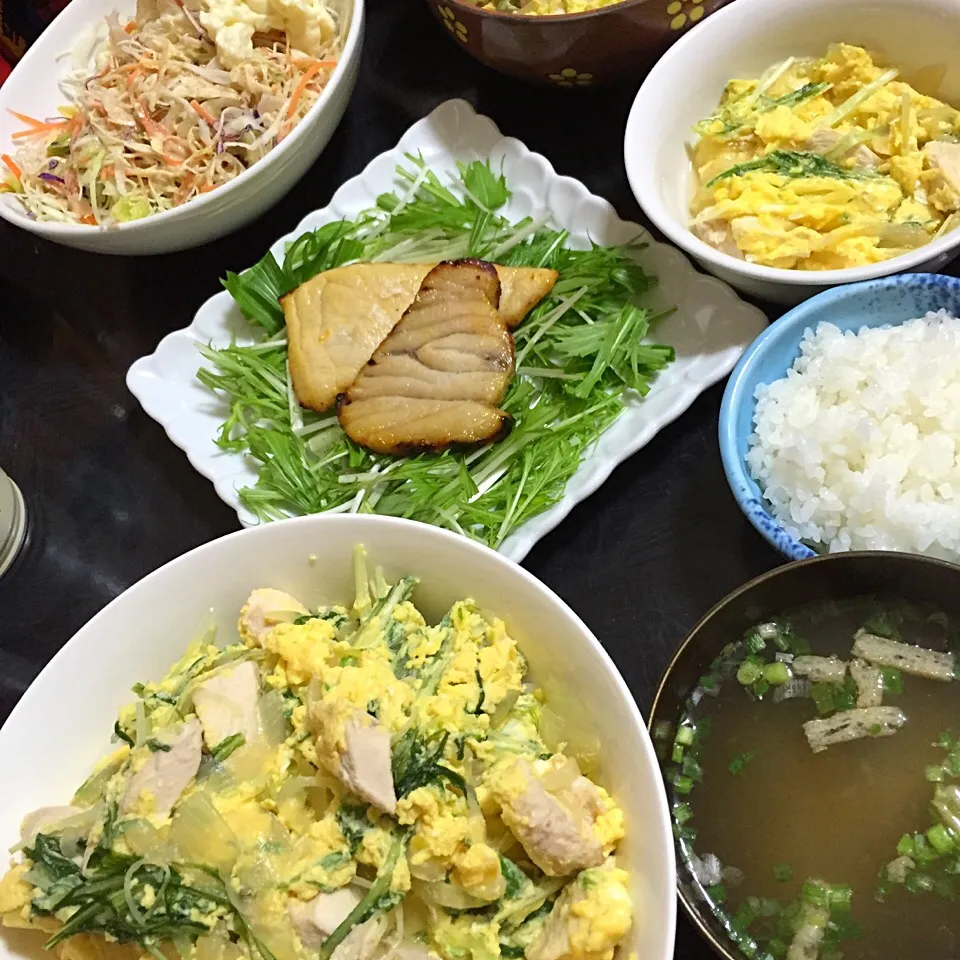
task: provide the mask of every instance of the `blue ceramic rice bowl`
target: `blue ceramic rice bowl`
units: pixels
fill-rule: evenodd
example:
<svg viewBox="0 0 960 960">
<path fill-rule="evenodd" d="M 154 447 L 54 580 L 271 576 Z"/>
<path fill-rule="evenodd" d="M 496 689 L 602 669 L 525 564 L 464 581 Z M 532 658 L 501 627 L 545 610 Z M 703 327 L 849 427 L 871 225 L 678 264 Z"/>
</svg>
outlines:
<svg viewBox="0 0 960 960">
<path fill-rule="evenodd" d="M 960 317 L 960 278 L 930 274 L 903 274 L 830 289 L 815 296 L 778 319 L 750 345 L 731 374 L 722 401 L 719 422 L 719 443 L 724 470 L 735 499 L 749 521 L 773 547 L 790 560 L 806 559 L 815 555 L 815 551 L 789 534 L 772 514 L 757 483 L 750 475 L 746 461 L 749 437 L 753 434 L 757 387 L 783 378 L 800 354 L 800 344 L 805 332 L 823 322 L 831 323 L 843 332 L 887 325 L 894 325 L 941 310 Z"/>
</svg>

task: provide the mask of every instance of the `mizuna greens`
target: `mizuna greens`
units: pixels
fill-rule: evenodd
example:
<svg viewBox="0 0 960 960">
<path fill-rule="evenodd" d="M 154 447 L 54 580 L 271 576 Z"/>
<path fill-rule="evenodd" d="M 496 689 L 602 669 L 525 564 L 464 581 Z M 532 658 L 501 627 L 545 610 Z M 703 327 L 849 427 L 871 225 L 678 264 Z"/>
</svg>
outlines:
<svg viewBox="0 0 960 960">
<path fill-rule="evenodd" d="M 504 177 L 482 161 L 459 166 L 449 188 L 421 159 L 407 155 L 408 164 L 397 168 L 398 191 L 377 197 L 376 206 L 352 221 L 340 220 L 303 235 L 289 245 L 281 263 L 270 253 L 242 274 L 229 273 L 223 283 L 262 338 L 252 345 L 200 346 L 209 367 L 199 370 L 200 381 L 226 398 L 230 409 L 216 442 L 225 451 L 250 454 L 260 467 L 256 484 L 239 492 L 242 503 L 261 520 L 325 511 L 373 512 L 416 519 L 452 529 L 496 547 L 516 528 L 557 501 L 591 447 L 624 410 L 630 395 L 646 395 L 655 376 L 674 359 L 674 348 L 644 342 L 658 318 L 643 306 L 643 297 L 657 282 L 636 263 L 641 243 L 576 250 L 567 248 L 569 234 L 528 218 L 514 223 L 499 213 L 511 196 Z M 502 405 L 515 420 L 508 438 L 477 449 L 397 458 L 370 453 L 347 439 L 334 413 L 318 415 L 297 405 L 290 382 L 281 297 L 321 271 L 357 261 L 430 262 L 469 256 L 509 266 L 551 267 L 560 273 L 555 288 L 515 331 L 517 375 Z"/>
</svg>

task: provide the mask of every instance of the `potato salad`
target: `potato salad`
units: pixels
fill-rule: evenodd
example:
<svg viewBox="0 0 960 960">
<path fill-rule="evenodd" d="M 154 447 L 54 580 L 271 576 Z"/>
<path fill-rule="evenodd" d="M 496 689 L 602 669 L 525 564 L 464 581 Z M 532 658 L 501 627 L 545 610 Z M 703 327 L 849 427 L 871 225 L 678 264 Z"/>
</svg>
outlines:
<svg viewBox="0 0 960 960">
<path fill-rule="evenodd" d="M 143 957 L 190 960 L 494 960 L 500 958 L 610 960 L 633 922 L 628 875 L 614 857 L 625 829 L 622 811 L 607 791 L 587 776 L 594 758 L 570 756 L 546 735 L 549 705 L 526 677 L 526 663 L 502 621 L 485 616 L 470 599 L 457 602 L 437 624 L 429 625 L 410 599 L 417 582 L 409 577 L 389 585 L 359 549 L 355 561 L 356 596 L 352 605 L 311 609 L 277 588 L 255 589 L 239 614 L 238 637 L 219 647 L 208 634 L 194 643 L 161 681 L 138 684 L 114 726 L 115 747 L 66 805 L 41 808 L 26 816 L 10 870 L 0 882 L 0 915 L 5 926 L 37 929 L 62 960 L 132 960 Z"/>
<path fill-rule="evenodd" d="M 906 253 L 960 225 L 960 111 L 915 89 L 902 79 L 897 68 L 878 65 L 864 48 L 840 43 L 831 47 L 822 58 L 791 58 L 768 69 L 757 79 L 734 79 L 728 83 L 718 110 L 695 126 L 700 138 L 691 151 L 698 187 L 691 204 L 692 231 L 705 242 L 734 257 L 770 267 L 807 270 L 826 270 L 868 265 Z"/>
</svg>

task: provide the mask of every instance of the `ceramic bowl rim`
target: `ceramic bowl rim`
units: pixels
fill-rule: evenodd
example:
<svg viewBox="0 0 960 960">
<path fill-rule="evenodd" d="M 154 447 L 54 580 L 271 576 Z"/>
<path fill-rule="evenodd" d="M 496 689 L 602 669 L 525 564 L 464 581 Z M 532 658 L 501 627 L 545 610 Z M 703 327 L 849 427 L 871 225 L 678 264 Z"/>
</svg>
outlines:
<svg viewBox="0 0 960 960">
<path fill-rule="evenodd" d="M 775 320 L 747 347 L 730 375 L 723 393 L 718 421 L 718 440 L 723 469 L 730 490 L 742 513 L 767 542 L 790 560 L 806 560 L 817 556 L 815 551 L 787 534 L 778 520 L 774 518 L 764 500 L 752 492 L 760 488 L 748 471 L 738 449 L 737 414 L 747 404 L 753 412 L 756 404 L 755 396 L 746 394 L 745 381 L 752 368 L 764 355 L 769 346 L 780 339 L 795 339 L 797 345 L 804 330 L 814 324 L 810 317 L 836 302 L 859 297 L 868 292 L 896 287 L 940 286 L 952 287 L 960 297 L 960 278 L 941 274 L 921 273 L 905 273 L 828 288 L 793 308 Z M 904 551 L 907 556 L 925 556 Z"/>
<path fill-rule="evenodd" d="M 240 174 L 214 191 L 199 195 L 177 207 L 151 214 L 146 217 L 105 227 L 93 227 L 89 225 L 31 220 L 13 204 L 0 203 L 0 217 L 17 227 L 54 240 L 59 238 L 86 235 L 106 229 L 113 234 L 121 232 L 132 236 L 149 232 L 155 224 L 171 222 L 186 211 L 198 211 L 215 203 L 219 206 L 223 198 L 243 190 L 257 175 L 274 166 L 278 159 L 296 152 L 309 129 L 315 124 L 341 85 L 344 77 L 356 68 L 365 18 L 365 0 L 350 0 L 351 8 L 350 21 L 337 65 L 317 100 L 287 137 L 267 154 Z M 5 85 L 12 90 L 11 82 L 18 71 L 35 57 L 40 64 L 38 44 L 41 38 L 56 24 L 57 20 L 69 8 L 65 8 L 47 26 L 6 78 Z"/>
<path fill-rule="evenodd" d="M 683 638 L 662 674 L 649 709 L 647 724 L 652 739 L 655 725 L 666 718 L 658 715 L 667 686 L 677 665 L 698 634 L 716 615 L 756 587 L 780 576 L 792 576 L 800 569 L 816 565 L 840 563 L 869 559 L 885 563 L 915 563 L 921 566 L 936 566 L 944 569 L 960 579 L 960 567 L 947 561 L 918 554 L 876 550 L 816 555 L 795 562 L 779 565 L 748 580 L 716 602 L 700 617 Z M 743 960 L 739 952 L 718 938 L 704 920 L 710 911 L 701 912 L 680 886 L 680 859 L 677 855 L 677 896 L 688 918 L 711 947 L 726 960 Z M 662 763 L 659 769 L 663 777 Z M 674 839 L 675 856 L 677 843 Z"/>
<path fill-rule="evenodd" d="M 801 288 L 833 286 L 877 279 L 935 261 L 960 245 L 960 227 L 916 249 L 884 261 L 862 266 L 828 270 L 791 270 L 750 263 L 720 251 L 695 236 L 687 225 L 681 225 L 668 210 L 651 175 L 640 175 L 633 161 L 633 131 L 641 121 L 648 99 L 654 96 L 661 100 L 668 86 L 658 83 L 660 75 L 676 61 L 683 61 L 689 44 L 709 43 L 709 31 L 717 31 L 728 21 L 741 17 L 746 21 L 752 11 L 765 5 L 780 6 L 783 0 L 736 0 L 717 10 L 676 41 L 651 68 L 637 92 L 629 113 L 624 135 L 624 161 L 631 190 L 644 213 L 669 240 L 689 255 L 715 268 L 748 280 Z M 939 0 L 875 0 L 879 8 L 923 3 L 935 5 Z"/>
</svg>

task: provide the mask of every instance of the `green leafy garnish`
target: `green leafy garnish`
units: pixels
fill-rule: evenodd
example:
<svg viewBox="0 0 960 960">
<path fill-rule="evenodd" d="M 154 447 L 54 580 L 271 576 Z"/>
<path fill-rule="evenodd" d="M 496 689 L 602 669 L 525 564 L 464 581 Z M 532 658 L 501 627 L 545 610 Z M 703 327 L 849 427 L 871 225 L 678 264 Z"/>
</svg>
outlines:
<svg viewBox="0 0 960 960">
<path fill-rule="evenodd" d="M 773 870 L 774 879 L 780 882 L 789 882 L 795 877 L 791 866 L 787 863 L 779 863 L 774 865 Z"/>
<path fill-rule="evenodd" d="M 60 853 L 59 839 L 39 833 L 25 853 L 33 865 L 26 876 L 39 892 L 33 899 L 33 911 L 46 916 L 69 908 L 72 912 L 62 926 L 46 943 L 49 949 L 79 933 L 97 933 L 122 943 L 138 943 L 152 954 L 160 943 L 180 936 L 192 941 L 224 918 L 235 920 L 236 914 L 221 883 L 205 875 L 202 887 L 186 881 L 182 867 L 152 864 L 136 858 L 98 851 L 85 871 Z M 144 891 L 148 885 L 154 893 L 146 907 Z"/>
<path fill-rule="evenodd" d="M 506 884 L 504 896 L 508 898 L 515 898 L 525 886 L 528 880 L 526 874 L 511 860 L 501 855 L 499 857 L 501 872 Z"/>
<path fill-rule="evenodd" d="M 150 738 L 145 743 L 145 744 L 151 752 L 168 752 L 171 750 L 171 746 L 154 738 Z"/>
<path fill-rule="evenodd" d="M 863 180 L 875 175 L 859 170 L 845 168 L 816 153 L 807 151 L 775 150 L 763 156 L 753 160 L 737 164 L 722 172 L 706 183 L 706 188 L 710 189 L 719 182 L 733 176 L 739 176 L 752 171 L 772 172 L 790 178 L 815 177 L 832 177 L 838 179 Z"/>
<path fill-rule="evenodd" d="M 410 728 L 401 738 L 394 748 L 392 759 L 392 773 L 396 795 L 399 800 L 412 791 L 428 784 L 445 780 L 462 792 L 466 792 L 466 785 L 462 776 L 441 763 L 449 736 L 448 731 L 438 738 L 429 741 L 422 738 L 416 728 Z"/>
<path fill-rule="evenodd" d="M 221 763 L 227 759 L 232 753 L 246 743 L 244 734 L 240 733 L 236 733 L 225 738 L 217 744 L 211 751 L 211 755 L 216 762 Z"/>
<path fill-rule="evenodd" d="M 335 950 L 354 927 L 368 920 L 377 913 L 390 910 L 404 898 L 404 893 L 390 891 L 394 869 L 406 844 L 407 836 L 404 832 L 395 837 L 385 860 L 377 876 L 365 896 L 323 943 L 319 952 L 320 960 L 329 960 Z"/>
<path fill-rule="evenodd" d="M 114 725 L 114 735 L 120 740 L 126 743 L 131 747 L 135 746 L 135 741 L 120 725 L 118 720 Z"/>
<path fill-rule="evenodd" d="M 763 95 L 753 99 L 748 95 L 725 104 L 713 115 L 695 125 L 694 130 L 702 136 L 716 136 L 723 138 L 731 134 L 743 135 L 754 127 L 758 117 L 775 109 L 780 106 L 796 106 L 827 91 L 832 85 L 826 82 L 816 83 L 808 82 L 790 93 L 774 98 Z M 714 128 L 717 122 L 722 123 L 722 129 L 716 132 Z"/>
<path fill-rule="evenodd" d="M 733 758 L 728 765 L 728 768 L 731 773 L 738 776 L 742 774 L 746 766 L 757 754 L 753 751 L 749 751 Z"/>
<path fill-rule="evenodd" d="M 529 218 L 513 223 L 497 212 L 510 196 L 504 177 L 482 162 L 461 165 L 450 188 L 418 158 L 398 168 L 399 191 L 378 197 L 376 207 L 353 220 L 328 224 L 290 243 L 281 264 L 271 253 L 242 274 L 229 273 L 223 283 L 247 318 L 266 333 L 266 338 L 250 346 L 199 347 L 208 365 L 197 373 L 202 383 L 224 396 L 230 408 L 216 441 L 223 451 L 248 453 L 258 464 L 258 483 L 239 492 L 242 503 L 261 520 L 340 509 L 411 518 L 452 529 L 497 548 L 519 526 L 559 501 L 568 482 L 601 434 L 619 417 L 631 395 L 645 395 L 656 375 L 674 359 L 674 349 L 644 342 L 659 317 L 643 307 L 642 299 L 656 282 L 635 262 L 639 244 L 569 250 L 566 231 L 541 228 Z M 560 272 L 556 286 L 515 331 L 517 374 L 501 407 L 514 419 L 507 438 L 477 450 L 425 453 L 401 459 L 371 453 L 348 440 L 334 413 L 319 414 L 298 407 L 289 381 L 283 311 L 277 299 L 323 270 L 357 261 L 430 262 L 469 256 L 511 266 L 547 267 Z"/>
<path fill-rule="evenodd" d="M 343 801 L 337 809 L 336 817 L 337 822 L 350 847 L 351 857 L 358 850 L 364 836 L 371 827 L 371 823 L 367 815 L 367 809 L 364 805 L 351 804 Z"/>
</svg>

